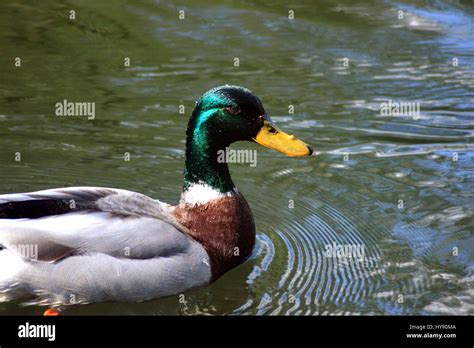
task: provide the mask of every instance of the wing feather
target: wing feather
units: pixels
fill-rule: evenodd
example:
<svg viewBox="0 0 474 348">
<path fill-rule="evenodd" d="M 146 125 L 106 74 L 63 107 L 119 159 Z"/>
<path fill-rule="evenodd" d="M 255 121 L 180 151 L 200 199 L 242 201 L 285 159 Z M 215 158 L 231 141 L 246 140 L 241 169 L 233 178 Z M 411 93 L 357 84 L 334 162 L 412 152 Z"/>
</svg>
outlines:
<svg viewBox="0 0 474 348">
<path fill-rule="evenodd" d="M 187 237 L 183 233 L 183 229 L 175 220 L 169 212 L 169 205 L 141 194 L 125 190 L 91 187 L 72 187 L 17 194 L 0 195 L 0 243 L 8 249 L 17 251 L 28 246 L 38 248 L 36 261 L 54 262 L 73 254 L 96 252 L 122 258 L 143 259 L 172 254 L 178 252 L 187 245 Z"/>
</svg>

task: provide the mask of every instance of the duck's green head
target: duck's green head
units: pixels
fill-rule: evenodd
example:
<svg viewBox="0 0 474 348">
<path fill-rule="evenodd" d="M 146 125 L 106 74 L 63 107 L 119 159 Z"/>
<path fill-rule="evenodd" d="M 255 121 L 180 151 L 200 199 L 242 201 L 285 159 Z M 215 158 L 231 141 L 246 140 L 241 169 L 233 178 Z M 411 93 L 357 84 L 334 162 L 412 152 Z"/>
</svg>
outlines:
<svg viewBox="0 0 474 348">
<path fill-rule="evenodd" d="M 252 141 L 281 152 L 289 156 L 303 156 L 312 154 L 312 148 L 303 142 L 277 128 L 266 113 L 260 99 L 249 90 L 238 86 L 223 85 L 212 89 L 203 94 L 198 101 L 188 124 L 186 148 L 185 189 L 192 183 L 204 183 L 222 192 L 227 192 L 233 189 L 233 184 L 230 177 L 226 163 L 221 163 L 217 160 L 219 150 L 223 150 L 235 141 Z"/>
</svg>

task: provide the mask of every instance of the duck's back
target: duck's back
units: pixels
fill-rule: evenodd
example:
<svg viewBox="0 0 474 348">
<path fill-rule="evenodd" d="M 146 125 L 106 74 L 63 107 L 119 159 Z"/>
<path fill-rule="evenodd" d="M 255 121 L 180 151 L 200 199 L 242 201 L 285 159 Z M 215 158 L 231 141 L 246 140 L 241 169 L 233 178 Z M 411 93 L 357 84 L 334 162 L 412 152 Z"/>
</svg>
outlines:
<svg viewBox="0 0 474 348">
<path fill-rule="evenodd" d="M 168 212 L 170 206 L 140 194 L 122 190 L 82 187 L 42 191 L 25 194 L 0 195 L 0 244 L 4 246 L 0 253 L 0 289 L 4 300 L 35 294 L 45 303 L 59 302 L 67 304 L 102 301 L 139 301 L 178 293 L 190 288 L 207 284 L 211 280 L 210 261 L 206 251 L 200 244 L 181 231 L 178 224 Z"/>
</svg>

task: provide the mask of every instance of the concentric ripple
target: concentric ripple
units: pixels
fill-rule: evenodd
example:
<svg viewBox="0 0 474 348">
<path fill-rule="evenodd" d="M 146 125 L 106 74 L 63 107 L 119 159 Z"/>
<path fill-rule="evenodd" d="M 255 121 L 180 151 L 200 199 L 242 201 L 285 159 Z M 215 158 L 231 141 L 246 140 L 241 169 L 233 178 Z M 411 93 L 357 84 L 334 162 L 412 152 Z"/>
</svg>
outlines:
<svg viewBox="0 0 474 348">
<path fill-rule="evenodd" d="M 277 211 L 281 214 L 279 218 L 282 222 L 276 226 L 269 221 L 259 228 L 260 233 L 258 246 L 255 252 L 258 261 L 249 277 L 249 284 L 254 285 L 261 281 L 268 283 L 271 278 L 273 285 L 261 298 L 252 310 L 259 314 L 282 314 L 289 315 L 334 313 L 337 308 L 351 307 L 364 302 L 373 294 L 381 282 L 380 251 L 378 245 L 381 236 L 389 231 L 382 225 L 376 226 L 367 219 L 352 210 L 341 200 L 334 202 L 333 192 L 318 188 L 311 195 L 301 192 L 302 200 L 294 199 L 294 208 L 288 208 L 288 202 L 291 198 L 285 200 L 273 193 L 263 196 L 253 196 L 249 198 L 257 216 L 265 216 L 265 212 L 271 210 Z M 327 253 L 329 247 L 349 247 L 362 249 L 362 254 L 339 255 Z M 290 171 L 268 183 L 270 187 L 278 181 L 280 185 Z M 298 197 L 299 193 L 295 192 L 293 197 Z M 351 194 L 346 192 L 341 197 Z"/>
</svg>

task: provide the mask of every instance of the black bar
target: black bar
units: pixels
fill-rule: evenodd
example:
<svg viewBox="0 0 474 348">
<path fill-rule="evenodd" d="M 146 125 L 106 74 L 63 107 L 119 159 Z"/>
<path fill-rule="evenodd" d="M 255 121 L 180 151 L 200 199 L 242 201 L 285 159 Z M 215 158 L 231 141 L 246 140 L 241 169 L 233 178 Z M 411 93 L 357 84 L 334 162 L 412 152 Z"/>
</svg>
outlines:
<svg viewBox="0 0 474 348">
<path fill-rule="evenodd" d="M 431 346 L 440 345 L 473 347 L 474 329 L 472 317 L 430 316 L 403 317 L 396 316 L 346 317 L 260 317 L 246 316 L 208 317 L 204 316 L 184 317 L 159 316 L 155 317 L 135 316 L 120 317 L 110 316 L 69 316 L 49 317 L 14 316 L 0 318 L 0 347 L 6 348 L 16 345 L 37 345 L 78 344 L 123 344 L 134 346 L 141 344 L 154 344 L 165 345 L 188 344 L 196 345 L 203 344 L 284 344 L 292 346 L 307 344 L 313 345 L 318 343 L 331 344 L 402 344 Z M 19 326 L 28 323 L 32 325 L 55 324 L 55 340 L 50 343 L 47 338 L 18 338 Z M 425 337 L 421 338 L 408 338 L 406 334 L 443 334 L 456 335 L 456 337 L 442 338 Z"/>
</svg>

